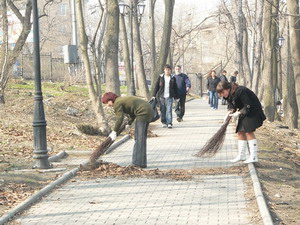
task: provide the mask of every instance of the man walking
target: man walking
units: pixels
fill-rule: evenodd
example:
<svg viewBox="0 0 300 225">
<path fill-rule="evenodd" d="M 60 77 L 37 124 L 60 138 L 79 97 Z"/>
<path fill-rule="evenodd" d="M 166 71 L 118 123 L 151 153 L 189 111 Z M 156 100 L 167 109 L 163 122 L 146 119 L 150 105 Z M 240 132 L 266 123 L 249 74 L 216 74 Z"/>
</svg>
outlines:
<svg viewBox="0 0 300 225">
<path fill-rule="evenodd" d="M 164 73 L 159 76 L 154 87 L 153 92 L 153 98 L 157 97 L 158 100 L 160 105 L 162 127 L 165 127 L 172 128 L 172 110 L 173 98 L 177 99 L 177 87 L 175 77 L 171 74 L 172 70 L 171 66 L 167 64 L 164 68 Z"/>
<path fill-rule="evenodd" d="M 180 65 L 176 65 L 175 70 L 175 75 L 177 87 L 178 98 L 179 98 L 176 104 L 175 108 L 175 112 L 177 116 L 177 121 L 180 122 L 183 120 L 183 117 L 185 113 L 185 109 L 186 95 L 188 94 L 189 90 L 191 87 L 191 83 L 187 75 L 181 72 L 181 67 Z"/>
</svg>

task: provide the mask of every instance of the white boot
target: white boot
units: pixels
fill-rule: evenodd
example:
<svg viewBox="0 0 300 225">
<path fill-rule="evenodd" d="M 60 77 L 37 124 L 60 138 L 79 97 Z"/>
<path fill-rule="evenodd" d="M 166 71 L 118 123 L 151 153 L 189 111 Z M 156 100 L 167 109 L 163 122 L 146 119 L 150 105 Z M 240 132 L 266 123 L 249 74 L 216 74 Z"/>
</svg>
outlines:
<svg viewBox="0 0 300 225">
<path fill-rule="evenodd" d="M 249 145 L 250 154 L 249 158 L 245 161 L 243 162 L 245 163 L 249 163 L 258 162 L 257 149 L 257 140 L 255 139 L 251 140 L 248 141 Z"/>
<path fill-rule="evenodd" d="M 232 160 L 230 160 L 230 162 L 234 162 L 233 163 L 244 160 L 246 159 L 246 155 L 245 154 L 247 147 L 247 141 L 245 140 L 238 140 L 238 153 L 237 157 Z"/>
</svg>

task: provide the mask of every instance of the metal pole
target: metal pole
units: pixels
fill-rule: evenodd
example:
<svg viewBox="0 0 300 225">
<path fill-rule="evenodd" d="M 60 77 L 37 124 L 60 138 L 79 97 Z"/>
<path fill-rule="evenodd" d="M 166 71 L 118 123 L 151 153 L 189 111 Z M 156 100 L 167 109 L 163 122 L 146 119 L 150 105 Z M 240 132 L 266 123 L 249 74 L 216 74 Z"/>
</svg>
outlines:
<svg viewBox="0 0 300 225">
<path fill-rule="evenodd" d="M 48 155 L 46 135 L 46 123 L 43 104 L 43 98 L 41 88 L 41 73 L 40 56 L 39 33 L 38 10 L 37 4 L 37 0 L 32 0 L 33 24 L 33 30 L 34 52 L 34 64 L 35 82 L 34 105 L 33 131 L 34 139 L 34 154 L 33 158 L 37 160 L 34 163 L 33 168 L 47 169 L 51 167 L 48 160 Z"/>
<path fill-rule="evenodd" d="M 75 0 L 71 0 L 71 9 L 72 25 L 72 44 L 77 46 L 78 43 L 77 38 L 77 26 L 76 13 L 75 4 Z"/>
<path fill-rule="evenodd" d="M 133 96 L 137 95 L 136 94 L 135 86 L 134 71 L 134 67 L 133 50 L 133 11 L 134 13 L 133 1 L 131 1 L 130 8 L 130 14 L 129 12 L 130 20 L 130 38 L 131 58 L 131 81 L 130 94 Z"/>
</svg>

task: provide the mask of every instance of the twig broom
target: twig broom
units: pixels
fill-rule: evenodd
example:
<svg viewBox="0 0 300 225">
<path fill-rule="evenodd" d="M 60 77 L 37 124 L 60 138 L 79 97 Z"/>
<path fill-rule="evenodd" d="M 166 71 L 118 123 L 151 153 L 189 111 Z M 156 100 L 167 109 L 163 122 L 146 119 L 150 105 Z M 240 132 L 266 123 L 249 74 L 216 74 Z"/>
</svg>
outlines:
<svg viewBox="0 0 300 225">
<path fill-rule="evenodd" d="M 194 155 L 194 156 L 199 157 L 213 157 L 221 148 L 225 139 L 226 134 L 226 130 L 229 123 L 231 119 L 228 115 L 223 124 L 219 129 L 206 143 L 199 152 Z"/>
<path fill-rule="evenodd" d="M 97 161 L 100 156 L 103 155 L 112 144 L 114 141 L 109 137 L 107 137 L 92 153 L 88 161 L 88 162 L 85 163 L 80 165 L 80 170 L 92 170 L 98 168 L 100 164 L 101 163 Z M 118 136 L 125 128 L 126 124 L 126 123 L 122 124 L 122 125 L 117 133 Z"/>
</svg>

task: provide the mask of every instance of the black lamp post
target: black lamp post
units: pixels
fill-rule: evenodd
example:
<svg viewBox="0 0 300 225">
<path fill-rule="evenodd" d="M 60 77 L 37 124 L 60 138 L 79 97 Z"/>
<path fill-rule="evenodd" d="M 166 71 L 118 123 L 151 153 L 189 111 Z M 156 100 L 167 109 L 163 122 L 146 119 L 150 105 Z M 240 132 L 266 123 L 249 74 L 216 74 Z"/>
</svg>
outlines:
<svg viewBox="0 0 300 225">
<path fill-rule="evenodd" d="M 133 49 L 133 25 L 132 27 L 133 16 L 137 15 L 142 16 L 143 12 L 144 14 L 145 4 L 144 5 L 143 1 L 139 1 L 138 5 L 137 6 L 137 13 L 132 1 L 133 0 L 131 0 L 129 5 L 122 2 L 119 3 L 119 11 L 121 15 L 129 15 L 130 23 L 130 51 L 131 57 L 130 55 L 131 61 L 131 78 L 130 93 L 132 96 L 136 95 L 135 85 L 134 72 L 134 68 Z"/>
<path fill-rule="evenodd" d="M 34 163 L 33 168 L 47 169 L 51 167 L 51 166 L 48 160 L 48 155 L 46 135 L 46 123 L 43 104 L 43 98 L 41 88 L 41 81 L 40 56 L 39 33 L 38 9 L 37 4 L 37 0 L 32 0 L 33 24 L 33 31 L 34 53 L 34 64 L 35 82 L 34 105 L 33 131 L 34 139 L 34 154 L 33 158 L 37 160 Z"/>
</svg>

